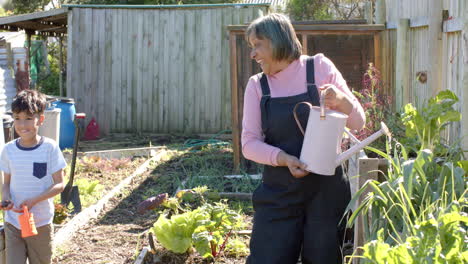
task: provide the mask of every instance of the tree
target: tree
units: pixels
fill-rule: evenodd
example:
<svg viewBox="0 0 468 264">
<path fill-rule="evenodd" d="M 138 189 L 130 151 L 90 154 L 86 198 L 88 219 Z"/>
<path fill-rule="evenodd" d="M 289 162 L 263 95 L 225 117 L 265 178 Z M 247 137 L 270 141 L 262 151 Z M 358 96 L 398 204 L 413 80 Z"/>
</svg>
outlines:
<svg viewBox="0 0 468 264">
<path fill-rule="evenodd" d="M 292 20 L 300 21 L 307 20 L 318 20 L 341 19 L 347 20 L 352 19 L 363 18 L 365 0 L 290 0 L 287 5 L 286 11 L 290 16 Z"/>
</svg>

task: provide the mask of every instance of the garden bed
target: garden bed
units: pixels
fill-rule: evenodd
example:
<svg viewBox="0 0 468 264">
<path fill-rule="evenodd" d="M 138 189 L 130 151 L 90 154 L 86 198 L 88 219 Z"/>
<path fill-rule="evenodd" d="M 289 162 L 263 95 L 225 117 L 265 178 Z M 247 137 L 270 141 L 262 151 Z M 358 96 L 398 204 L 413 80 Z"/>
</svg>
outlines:
<svg viewBox="0 0 468 264">
<path fill-rule="evenodd" d="M 137 176 L 120 194 L 111 198 L 100 216 L 92 221 L 86 226 L 81 228 L 72 239 L 59 248 L 53 263 L 133 263 L 144 246 L 148 245 L 148 229 L 153 226 L 159 214 L 155 211 L 150 211 L 143 215 L 136 214 L 136 205 L 143 200 L 161 193 L 168 193 L 173 194 L 183 180 L 190 176 L 201 175 L 224 175 L 232 173 L 232 148 L 208 147 L 199 148 L 197 152 L 192 149 L 181 148 L 179 144 L 179 148 L 169 148 L 166 162 L 154 164 L 150 172 Z M 161 247 L 153 261 L 159 258 L 165 263 L 203 263 L 202 259 L 195 254 L 176 254 L 165 250 L 157 242 L 155 247 Z M 246 216 L 246 222 L 251 222 L 252 209 L 249 202 L 232 202 L 231 206 L 236 210 L 241 210 Z M 245 263 L 245 258 L 229 258 L 223 263 Z"/>
</svg>

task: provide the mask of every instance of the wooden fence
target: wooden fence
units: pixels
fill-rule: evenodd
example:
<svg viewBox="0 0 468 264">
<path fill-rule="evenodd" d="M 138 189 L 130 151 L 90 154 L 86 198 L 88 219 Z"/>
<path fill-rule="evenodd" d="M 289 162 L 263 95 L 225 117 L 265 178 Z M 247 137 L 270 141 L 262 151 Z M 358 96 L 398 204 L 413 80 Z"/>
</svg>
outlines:
<svg viewBox="0 0 468 264">
<path fill-rule="evenodd" d="M 464 0 L 377 0 L 375 8 L 376 12 L 376 24 L 386 23 L 387 30 L 381 33 L 382 45 L 382 71 L 383 79 L 389 84 L 387 88 L 395 94 L 397 111 L 405 104 L 410 102 L 417 106 L 421 106 L 430 98 L 442 90 L 451 90 L 460 98 L 460 102 L 455 106 L 462 114 L 462 121 L 449 127 L 445 136 L 450 142 L 455 142 L 461 139 L 464 149 L 468 151 L 468 88 L 468 32 L 466 28 L 467 21 L 468 3 Z"/>
<path fill-rule="evenodd" d="M 87 113 L 88 119 L 94 117 L 100 126 L 102 133 L 119 132 L 188 133 L 215 133 L 231 127 L 229 40 L 227 25 L 248 23 L 268 10 L 268 5 L 242 5 L 234 4 L 208 7 L 201 6 L 189 8 L 180 7 L 164 8 L 160 6 L 137 8 L 114 8 L 72 7 L 68 17 L 68 41 L 67 96 L 75 98 L 77 111 Z"/>
</svg>

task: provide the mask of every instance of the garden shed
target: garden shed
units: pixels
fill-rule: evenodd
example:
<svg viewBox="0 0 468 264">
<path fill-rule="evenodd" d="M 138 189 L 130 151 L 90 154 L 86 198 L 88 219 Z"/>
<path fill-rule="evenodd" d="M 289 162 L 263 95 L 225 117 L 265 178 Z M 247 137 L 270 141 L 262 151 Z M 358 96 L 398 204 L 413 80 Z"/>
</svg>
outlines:
<svg viewBox="0 0 468 264">
<path fill-rule="evenodd" d="M 355 21 L 322 21 L 298 22 L 292 23 L 303 46 L 303 54 L 313 55 L 319 53 L 323 53 L 332 60 L 343 75 L 350 87 L 356 90 L 360 90 L 362 76 L 367 68 L 369 62 L 373 62 L 377 65 L 381 65 L 382 60 L 378 52 L 380 49 L 380 37 L 379 33 L 385 29 L 384 25 L 366 24 L 366 21 L 357 20 Z M 238 170 L 242 160 L 241 149 L 240 134 L 242 130 L 242 120 L 243 98 L 246 84 L 247 84 L 249 77 L 261 71 L 256 62 L 250 59 L 249 55 L 250 51 L 244 36 L 247 25 L 233 25 L 228 27 L 230 35 L 231 63 L 232 111 L 232 120 L 234 163 Z"/>
<path fill-rule="evenodd" d="M 231 128 L 230 105 L 230 82 L 229 39 L 227 25 L 248 23 L 263 13 L 268 11 L 269 4 L 215 4 L 207 5 L 124 6 L 69 5 L 68 28 L 67 96 L 75 98 L 77 107 L 81 111 L 96 119 L 103 133 L 116 132 L 185 133 L 216 133 Z"/>
</svg>

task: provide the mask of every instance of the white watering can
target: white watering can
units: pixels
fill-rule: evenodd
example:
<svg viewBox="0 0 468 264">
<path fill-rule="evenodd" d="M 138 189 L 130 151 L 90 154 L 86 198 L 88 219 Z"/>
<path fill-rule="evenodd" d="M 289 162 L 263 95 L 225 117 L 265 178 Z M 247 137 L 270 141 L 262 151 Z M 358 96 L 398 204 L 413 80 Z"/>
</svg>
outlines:
<svg viewBox="0 0 468 264">
<path fill-rule="evenodd" d="M 390 132 L 385 124 L 381 121 L 381 129 L 361 142 L 350 133 L 345 127 L 348 116 L 340 112 L 325 109 L 323 101 L 323 96 L 321 96 L 321 107 L 316 107 L 307 102 L 300 102 L 293 108 L 294 116 L 299 128 L 304 135 L 304 139 L 301 152 L 300 160 L 308 165 L 306 170 L 310 172 L 322 175 L 327 175 L 331 176 L 335 174 L 335 169 L 354 154 L 358 152 L 384 134 L 390 137 Z M 307 104 L 310 108 L 310 112 L 308 120 L 308 124 L 305 132 L 297 117 L 296 110 L 300 104 Z M 343 133 L 345 131 L 356 144 L 346 151 L 341 154 L 341 145 Z"/>
</svg>

